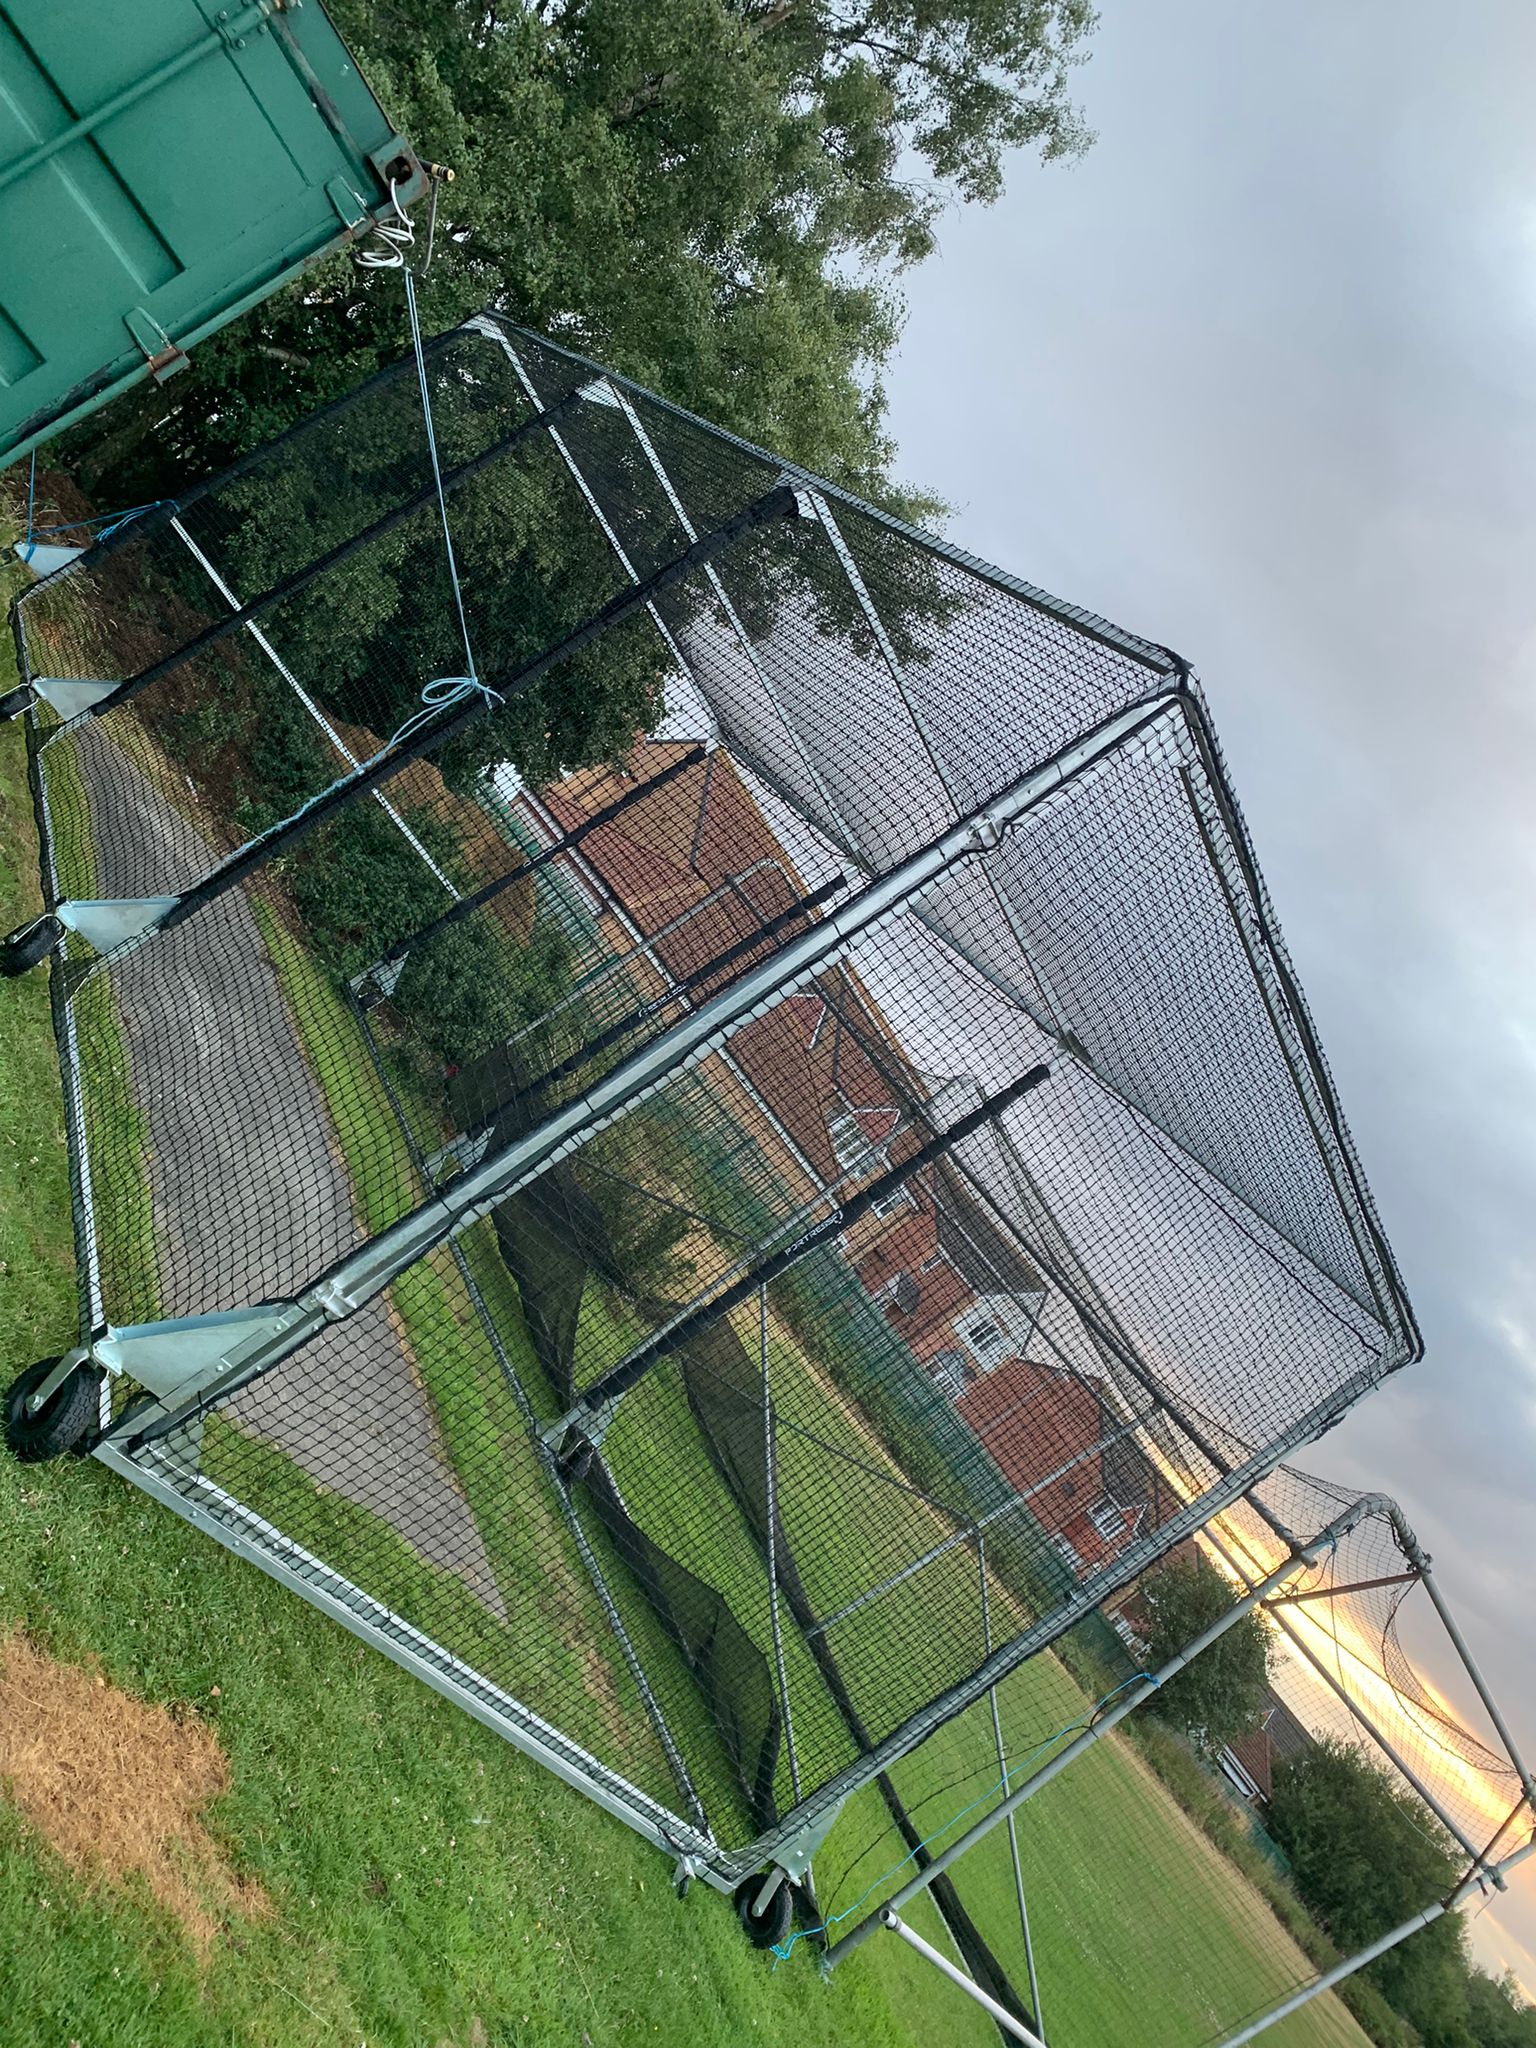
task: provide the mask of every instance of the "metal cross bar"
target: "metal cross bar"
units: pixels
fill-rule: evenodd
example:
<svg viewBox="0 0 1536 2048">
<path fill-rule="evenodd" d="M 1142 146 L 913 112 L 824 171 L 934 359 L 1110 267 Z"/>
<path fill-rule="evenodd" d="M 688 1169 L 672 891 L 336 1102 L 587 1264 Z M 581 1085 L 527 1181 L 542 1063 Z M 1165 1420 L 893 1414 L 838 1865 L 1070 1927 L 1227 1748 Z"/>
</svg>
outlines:
<svg viewBox="0 0 1536 2048">
<path fill-rule="evenodd" d="M 862 890 L 591 1085 L 587 1093 L 485 1158 L 313 1281 L 292 1301 L 251 1311 L 228 1349 L 183 1378 L 163 1375 L 153 1405 L 123 1418 L 113 1433 L 137 1444 L 157 1440 L 278 1364 L 328 1324 L 352 1316 L 421 1256 L 491 1211 L 559 1158 L 575 1151 L 676 1075 L 723 1046 L 737 1027 L 770 1008 L 848 944 L 902 914 L 916 894 L 958 863 L 990 848 L 1013 820 L 1165 714 L 1160 700 L 1120 712 L 1017 781 L 1004 795 Z M 148 1325 L 114 1347 L 114 1360 L 148 1385 L 144 1372 L 130 1363 L 134 1347 L 152 1371 L 156 1344 L 179 1325 Z"/>
<path fill-rule="evenodd" d="M 909 1879 L 887 1902 L 887 1910 L 897 1912 L 1016 1811 L 1219 1638 L 1262 1603 L 1266 1596 L 1336 1543 L 1377 1504 L 1374 1496 L 1366 1496 L 1290 1557 L 1157 1670 L 1128 1685 L 1119 1700 L 1054 1757 Z M 846 1958 L 876 1930 L 879 1921 L 871 1917 L 828 1949 L 826 1960 L 829 1967 Z"/>
<path fill-rule="evenodd" d="M 1482 1874 L 1475 1869 L 1444 1899 L 1420 1911 L 1330 1969 L 1253 2020 L 1223 2038 L 1216 2048 L 1239 2048 L 1430 1924 L 1459 1907 L 1482 1883 Z M 1536 1852 L 1536 1835 L 1488 1873 L 1502 1889 L 1504 1875 Z"/>
<path fill-rule="evenodd" d="M 1420 1582 L 1421 1574 L 1416 1570 L 1388 1575 L 1276 1596 L 1270 1604 L 1272 1608 L 1319 1600 L 1329 1600 L 1355 1593 Z"/>
<path fill-rule="evenodd" d="M 456 924 L 509 888 L 573 849 L 594 832 L 618 819 L 639 803 L 677 778 L 705 757 L 705 748 L 697 745 L 655 775 L 641 781 L 617 799 L 582 820 L 551 843 L 471 893 L 461 896 L 444 912 L 412 932 L 392 949 L 389 959 L 399 959 L 416 946 Z"/>
<path fill-rule="evenodd" d="M 686 1345 L 810 1253 L 848 1229 L 913 1175 L 985 1122 L 1002 1113 L 1049 1077 L 1049 1069 L 1042 1065 L 1030 1069 L 1008 1087 L 989 1098 L 949 1130 L 928 1141 L 909 1160 L 882 1173 L 842 1205 L 832 1205 L 827 1214 L 789 1243 L 759 1259 L 740 1279 L 707 1302 L 662 1329 L 584 1389 L 574 1407 L 551 1430 L 579 1429 L 582 1420 L 628 1391 L 663 1359 Z"/>
<path fill-rule="evenodd" d="M 586 1065 L 641 1024 L 651 1020 L 682 999 L 686 999 L 724 969 L 730 967 L 782 933 L 849 887 L 847 876 L 838 874 L 705 962 L 661 992 L 636 1005 L 552 1067 L 508 1095 L 488 1123 L 495 1121 L 505 1110 L 532 1099 Z"/>
</svg>

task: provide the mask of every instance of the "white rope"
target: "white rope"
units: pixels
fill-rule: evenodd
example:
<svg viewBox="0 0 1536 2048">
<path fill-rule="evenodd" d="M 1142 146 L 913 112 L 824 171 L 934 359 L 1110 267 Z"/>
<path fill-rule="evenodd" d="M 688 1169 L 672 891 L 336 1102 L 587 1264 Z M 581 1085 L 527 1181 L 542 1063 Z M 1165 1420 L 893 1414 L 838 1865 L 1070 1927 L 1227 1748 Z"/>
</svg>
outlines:
<svg viewBox="0 0 1536 2048">
<path fill-rule="evenodd" d="M 446 708 L 476 694 L 490 707 L 504 703 L 503 696 L 479 678 L 455 555 L 438 452 L 413 270 L 408 255 L 415 242 L 414 224 L 399 202 L 396 183 L 390 180 L 390 201 L 396 219 L 375 223 L 374 232 L 385 248 L 361 250 L 356 261 L 366 269 L 399 269 L 403 274 L 412 345 L 428 450 L 436 492 L 447 565 L 469 672 L 462 676 L 438 678 L 425 685 L 420 694 L 423 709 L 405 722 L 386 744 L 392 747 L 416 732 Z"/>
</svg>

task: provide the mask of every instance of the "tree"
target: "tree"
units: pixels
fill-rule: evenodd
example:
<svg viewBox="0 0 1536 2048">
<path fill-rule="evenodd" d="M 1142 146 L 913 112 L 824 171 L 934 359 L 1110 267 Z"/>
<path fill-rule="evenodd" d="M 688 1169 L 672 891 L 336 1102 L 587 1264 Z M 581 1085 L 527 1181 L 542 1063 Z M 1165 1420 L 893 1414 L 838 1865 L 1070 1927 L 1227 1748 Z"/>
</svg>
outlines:
<svg viewBox="0 0 1536 2048">
<path fill-rule="evenodd" d="M 1269 1668 L 1269 1627 L 1257 1610 L 1238 1621 L 1156 1693 L 1151 1711 L 1185 1731 L 1204 1753 L 1211 1755 L 1255 1726 L 1264 1700 Z M 1141 1593 L 1148 1617 L 1145 1633 L 1149 1666 L 1154 1669 L 1186 1648 L 1192 1640 L 1231 1609 L 1237 1597 L 1228 1582 L 1202 1555 L 1166 1564 L 1148 1579 Z"/>
<path fill-rule="evenodd" d="M 333 13 L 390 113 L 427 159 L 453 166 L 456 181 L 442 187 L 423 315 L 439 328 L 492 301 L 654 385 L 684 404 L 864 491 L 891 496 L 880 374 L 900 324 L 892 274 L 930 252 L 937 218 L 953 199 L 991 202 L 1002 189 L 1006 153 L 1028 146 L 1047 159 L 1071 156 L 1089 140 L 1066 92 L 1095 17 L 1085 0 L 566 0 L 334 0 Z M 163 391 L 151 386 L 77 434 L 71 457 L 103 503 L 142 500 L 219 466 L 360 380 L 406 344 L 399 282 L 337 258 L 194 351 L 191 368 Z"/>
<path fill-rule="evenodd" d="M 1298 1893 L 1342 1951 L 1352 1952 L 1448 1894 L 1462 1874 L 1456 1845 L 1423 1803 L 1357 1746 L 1325 1738 L 1276 1767 L 1268 1826 L 1290 1861 Z M 1444 1915 L 1368 1966 L 1368 1973 L 1391 2005 L 1415 2027 L 1428 2048 L 1467 2048 L 1480 2038 L 1467 2025 L 1468 1973 L 1464 1932 L 1458 1915 Z"/>
</svg>

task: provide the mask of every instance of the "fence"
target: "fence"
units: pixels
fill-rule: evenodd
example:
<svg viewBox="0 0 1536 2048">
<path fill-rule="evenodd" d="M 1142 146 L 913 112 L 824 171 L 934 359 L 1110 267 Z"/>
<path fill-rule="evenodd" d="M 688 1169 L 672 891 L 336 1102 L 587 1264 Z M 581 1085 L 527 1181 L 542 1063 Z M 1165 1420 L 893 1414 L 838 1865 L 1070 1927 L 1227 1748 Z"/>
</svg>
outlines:
<svg viewBox="0 0 1536 2048">
<path fill-rule="evenodd" d="M 429 465 L 415 366 L 407 361 L 25 593 L 16 610 L 48 914 L 9 943 L 13 969 L 51 948 L 82 1270 L 81 1347 L 13 1399 L 14 1441 L 107 1371 L 97 1456 L 391 1654 L 724 1888 L 766 1867 L 797 1881 L 839 1812 L 1014 1670 L 1096 1615 L 1102 1601 L 1418 1352 L 1418 1336 L 1273 917 L 1197 684 L 1181 660 L 899 524 L 491 314 L 426 346 L 440 483 Z M 753 1885 L 748 1921 L 773 1932 L 786 1900 Z"/>
<path fill-rule="evenodd" d="M 1536 1845 L 1536 1788 L 1413 1531 L 1395 1502 L 1377 1494 L 1354 1500 L 1337 1487 L 1282 1467 L 1200 1533 L 1197 1550 L 1157 1566 L 1126 1610 L 1161 1639 L 1147 1666 L 1053 1729 L 1047 1699 L 1014 1697 L 994 1724 L 951 1739 L 950 1765 L 964 1757 L 972 1777 L 951 1780 L 935 1758 L 911 1760 L 905 1788 L 928 1849 L 923 1869 L 876 1838 L 823 1889 L 834 1965 L 883 1927 L 909 1934 L 908 1914 L 938 1873 L 959 1890 L 1006 1972 L 1036 1987 L 1019 2038 L 1075 2048 L 1137 2038 L 1153 2048 L 1234 2048 L 1275 2028 L 1290 2048 L 1399 2048 L 1434 2034 L 1465 2006 L 1457 1909 L 1490 1900 Z M 1256 1608 L 1267 1626 L 1269 1680 L 1245 1733 L 1209 1743 L 1202 1763 L 1179 1732 L 1192 1703 L 1159 1696 L 1225 1647 L 1228 1629 Z M 1207 1615 L 1175 1649 L 1156 1614 L 1158 1574 L 1176 1567 L 1223 1580 Z"/>
</svg>

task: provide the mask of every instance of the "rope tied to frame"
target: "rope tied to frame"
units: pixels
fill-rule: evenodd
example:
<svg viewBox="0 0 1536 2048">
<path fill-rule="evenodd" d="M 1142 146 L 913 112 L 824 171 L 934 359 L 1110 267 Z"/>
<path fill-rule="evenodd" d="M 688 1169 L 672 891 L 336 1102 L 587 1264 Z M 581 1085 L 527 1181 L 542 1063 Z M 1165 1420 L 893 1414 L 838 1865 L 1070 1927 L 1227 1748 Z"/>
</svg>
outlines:
<svg viewBox="0 0 1536 2048">
<path fill-rule="evenodd" d="M 91 534 L 91 544 L 102 541 L 132 518 L 176 502 L 172 500 L 156 500 L 117 511 L 94 514 L 77 520 L 63 521 L 40 527 L 35 522 L 38 450 L 34 447 L 30 458 L 25 537 L 22 545 L 30 545 L 38 540 L 70 532 L 85 532 Z"/>
<path fill-rule="evenodd" d="M 422 709 L 402 724 L 387 743 L 392 746 L 415 733 L 443 710 L 477 694 L 490 707 L 500 706 L 505 698 L 479 677 L 450 525 L 433 414 L 413 266 L 409 259 L 415 243 L 415 226 L 399 201 L 396 180 L 390 179 L 390 200 L 395 219 L 376 223 L 373 232 L 384 247 L 360 251 L 356 260 L 361 268 L 402 272 L 412 347 L 429 458 L 435 489 L 450 583 L 466 659 L 466 674 L 430 680 L 420 691 Z M 435 230 L 438 177 L 434 166 L 431 226 Z M 429 241 L 424 270 L 432 255 Z"/>
<path fill-rule="evenodd" d="M 1056 1730 L 1004 1767 L 1000 1776 L 982 1792 L 928 1834 L 893 1865 L 877 1877 L 855 1901 L 841 1911 L 829 1912 L 818 1927 L 794 1930 L 784 1943 L 771 1945 L 775 1968 L 789 1960 L 799 1941 L 824 1934 L 858 1914 L 870 1899 L 923 1853 L 998 1795 L 1007 1796 L 1017 1775 L 1057 1743 L 1094 1726 L 1110 1704 L 1128 1689 L 1155 1680 L 1150 1672 L 1138 1671 L 1108 1692 L 1084 1714 Z M 831 1897 L 866 1853 L 868 1847 L 844 1871 L 832 1888 Z M 868 1846 L 875 1847 L 889 1827 Z"/>
</svg>

